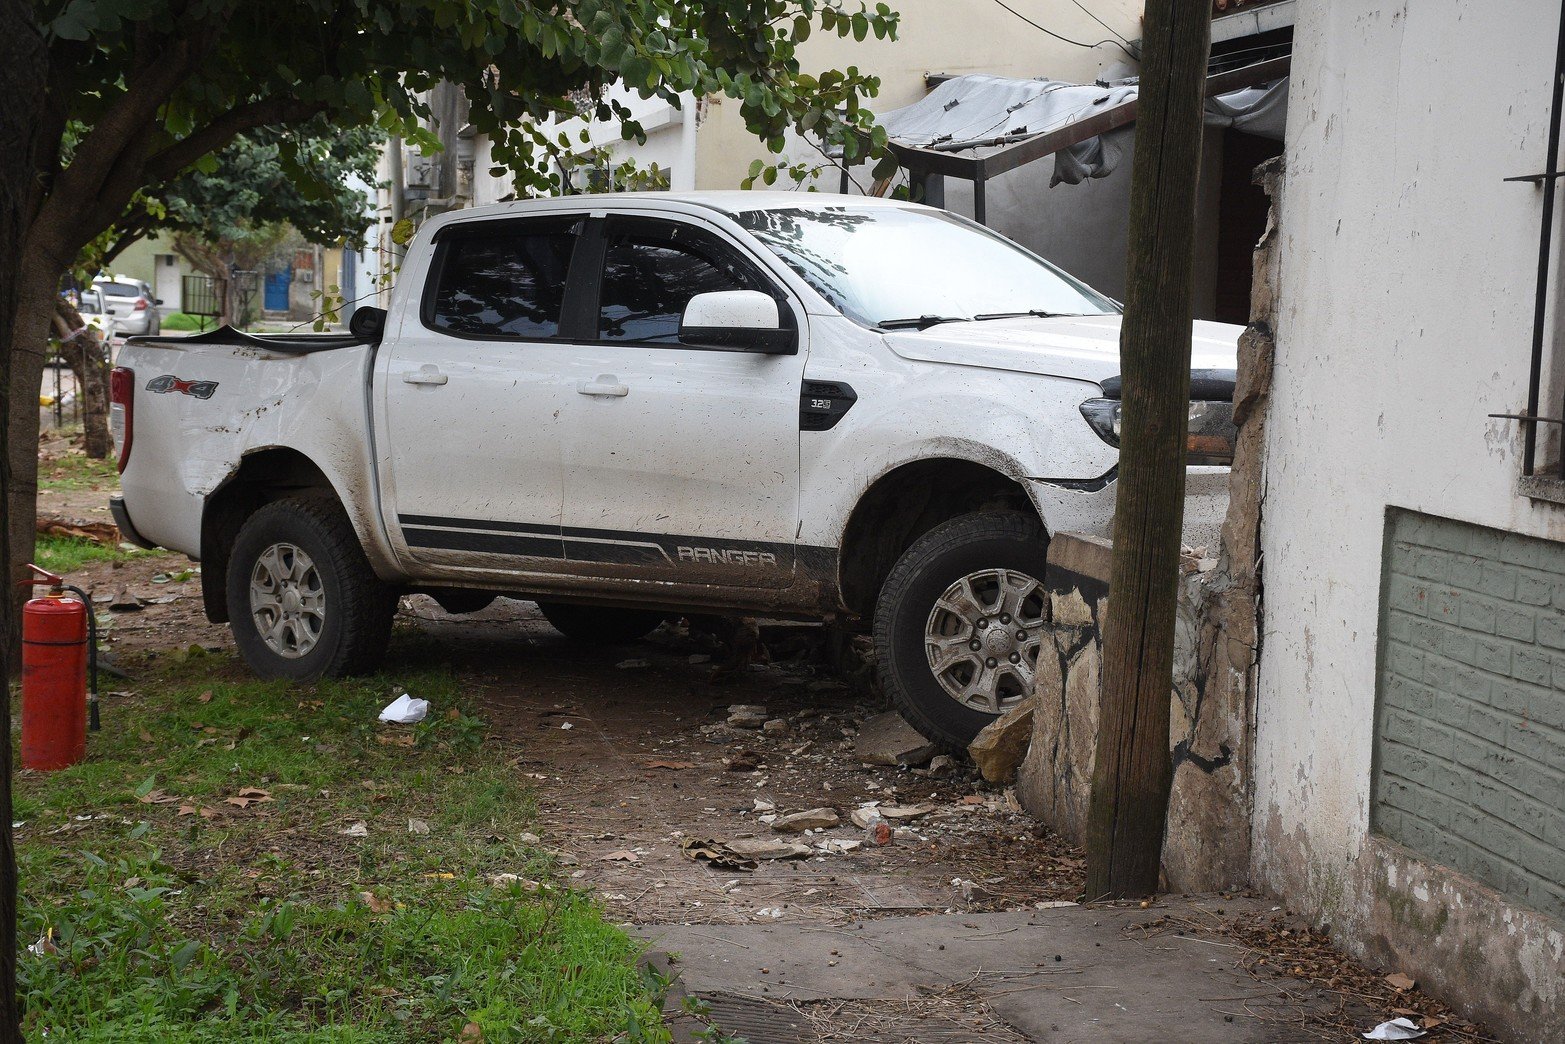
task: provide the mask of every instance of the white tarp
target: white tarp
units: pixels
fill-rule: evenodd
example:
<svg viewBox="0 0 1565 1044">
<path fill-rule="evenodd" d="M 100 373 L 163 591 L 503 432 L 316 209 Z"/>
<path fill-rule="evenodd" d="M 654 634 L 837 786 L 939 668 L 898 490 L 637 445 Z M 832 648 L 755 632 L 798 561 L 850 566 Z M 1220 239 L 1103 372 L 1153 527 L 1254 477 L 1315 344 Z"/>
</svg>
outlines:
<svg viewBox="0 0 1565 1044">
<path fill-rule="evenodd" d="M 879 119 L 892 141 L 905 146 L 976 156 L 992 154 L 1022 140 L 1064 127 L 1137 97 L 1137 83 L 1075 84 L 1045 79 L 1024 80 L 981 74 L 946 79 L 915 104 L 880 115 Z M 1206 123 L 1280 140 L 1286 113 L 1288 81 L 1284 78 L 1266 86 L 1243 89 L 1206 100 Z M 1087 140 L 1055 154 L 1055 172 L 1050 185 L 1105 177 L 1115 169 L 1124 154 L 1120 144 L 1125 130 Z"/>
</svg>

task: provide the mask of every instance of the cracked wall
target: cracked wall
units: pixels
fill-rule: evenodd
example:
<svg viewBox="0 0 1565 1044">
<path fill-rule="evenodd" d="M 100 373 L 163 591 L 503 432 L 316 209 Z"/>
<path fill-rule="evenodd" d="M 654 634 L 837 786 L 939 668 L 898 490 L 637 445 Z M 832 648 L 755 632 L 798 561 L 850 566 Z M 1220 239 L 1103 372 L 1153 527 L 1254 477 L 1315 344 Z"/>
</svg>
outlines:
<svg viewBox="0 0 1565 1044">
<path fill-rule="evenodd" d="M 1470 0 L 1298 5 L 1285 156 L 1287 181 L 1279 228 L 1282 256 L 1262 526 L 1265 555 L 1265 628 L 1256 692 L 1254 863 L 1255 882 L 1330 929 L 1335 942 L 1389 971 L 1401 971 L 1510 1041 L 1565 1040 L 1561 923 L 1371 831 L 1375 712 L 1387 509 L 1397 508 L 1549 540 L 1565 540 L 1565 508 L 1520 494 L 1521 426 L 1508 418 L 1527 403 L 1541 208 L 1540 188 L 1503 179 L 1550 168 L 1547 147 L 1560 3 L 1528 0 L 1501 5 Z M 1557 316 L 1550 322 L 1548 355 L 1565 353 Z"/>
</svg>

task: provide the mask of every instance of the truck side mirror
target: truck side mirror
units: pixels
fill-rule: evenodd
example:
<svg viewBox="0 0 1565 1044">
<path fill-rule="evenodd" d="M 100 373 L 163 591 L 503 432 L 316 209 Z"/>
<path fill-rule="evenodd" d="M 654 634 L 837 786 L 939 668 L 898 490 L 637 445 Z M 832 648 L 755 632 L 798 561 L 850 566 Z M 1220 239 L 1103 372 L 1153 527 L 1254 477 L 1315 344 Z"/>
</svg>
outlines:
<svg viewBox="0 0 1565 1044">
<path fill-rule="evenodd" d="M 680 343 L 694 347 L 782 355 L 798 353 L 797 331 L 782 326 L 778 301 L 766 294 L 755 289 L 699 293 L 688 301 L 683 314 L 679 335 Z"/>
<path fill-rule="evenodd" d="M 379 344 L 383 336 L 387 312 L 383 308 L 366 306 L 356 309 L 350 317 L 348 324 L 349 332 L 356 338 L 365 343 Z"/>
</svg>

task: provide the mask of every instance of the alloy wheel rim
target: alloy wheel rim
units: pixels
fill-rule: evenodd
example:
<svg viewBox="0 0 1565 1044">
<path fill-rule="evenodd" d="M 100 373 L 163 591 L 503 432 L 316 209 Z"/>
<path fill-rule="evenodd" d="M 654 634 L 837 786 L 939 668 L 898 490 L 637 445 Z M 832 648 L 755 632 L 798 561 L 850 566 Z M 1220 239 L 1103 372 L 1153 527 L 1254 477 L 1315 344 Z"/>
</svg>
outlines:
<svg viewBox="0 0 1565 1044">
<path fill-rule="evenodd" d="M 1037 660 L 1041 648 L 1048 599 L 1039 580 L 1016 569 L 994 568 L 971 573 L 954 582 L 935 602 L 925 626 L 925 646 L 929 667 L 947 695 L 966 708 L 998 716 L 1032 694 Z"/>
<path fill-rule="evenodd" d="M 322 579 L 311 557 L 295 544 L 280 542 L 266 547 L 258 557 L 250 580 L 250 609 L 257 632 L 270 650 L 283 658 L 297 659 L 309 654 L 318 644 L 326 619 L 325 593 Z"/>
</svg>

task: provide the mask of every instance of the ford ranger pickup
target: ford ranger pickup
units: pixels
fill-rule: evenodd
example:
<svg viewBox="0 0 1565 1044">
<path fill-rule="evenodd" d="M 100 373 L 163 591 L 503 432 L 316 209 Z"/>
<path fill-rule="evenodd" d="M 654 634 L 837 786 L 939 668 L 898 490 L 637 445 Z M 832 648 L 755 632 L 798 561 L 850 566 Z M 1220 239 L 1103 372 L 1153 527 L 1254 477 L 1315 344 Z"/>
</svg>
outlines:
<svg viewBox="0 0 1565 1044">
<path fill-rule="evenodd" d="M 125 538 L 199 559 L 207 617 L 231 626 L 240 654 L 259 675 L 306 680 L 374 668 L 383 656 L 400 594 L 426 592 L 452 613 L 477 611 L 501 594 L 536 600 L 550 623 L 573 640 L 626 642 L 679 615 L 760 615 L 827 620 L 873 632 L 881 680 L 907 718 L 930 737 L 958 746 L 1032 690 L 1049 608 L 1042 580 L 1051 532 L 1111 533 L 1120 424 L 1119 305 L 998 234 L 945 211 L 892 200 L 818 194 L 736 192 L 563 197 L 465 209 L 428 220 L 409 247 L 387 309 L 359 308 L 346 334 L 255 336 L 225 330 L 199 336 L 131 338 L 110 381 L 122 490 L 111 506 Z M 1237 327 L 1199 322 L 1194 331 L 1186 533 L 1213 531 L 1226 504 Z"/>
</svg>

